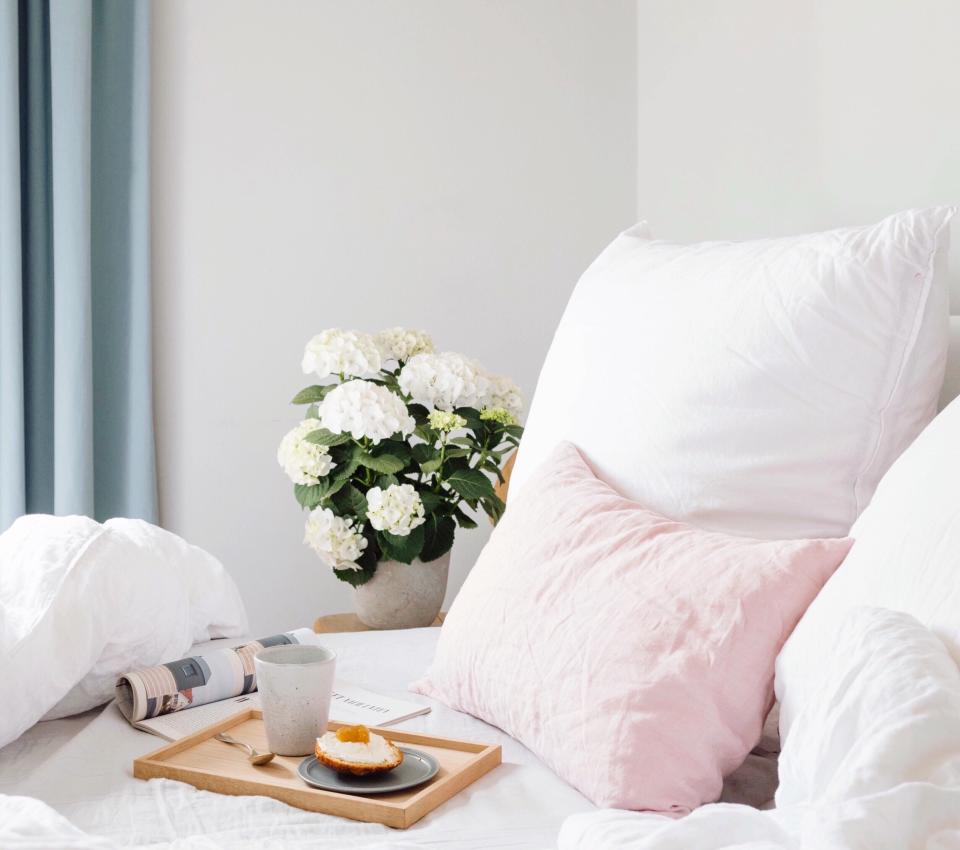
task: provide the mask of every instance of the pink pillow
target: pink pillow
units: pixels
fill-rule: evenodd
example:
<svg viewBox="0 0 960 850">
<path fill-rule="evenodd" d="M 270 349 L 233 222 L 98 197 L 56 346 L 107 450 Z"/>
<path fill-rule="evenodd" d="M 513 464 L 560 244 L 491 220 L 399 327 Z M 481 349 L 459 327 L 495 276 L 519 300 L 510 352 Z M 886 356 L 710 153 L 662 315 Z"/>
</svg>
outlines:
<svg viewBox="0 0 960 850">
<path fill-rule="evenodd" d="M 774 658 L 800 616 L 845 556 L 852 542 L 848 539 L 771 541 L 710 532 L 666 519 L 621 496 L 595 477 L 574 445 L 562 442 L 533 475 L 498 525 L 445 619 L 432 668 L 412 689 L 497 726 L 519 740 L 597 805 L 681 814 L 720 796 L 723 777 L 737 767 L 759 740 L 765 715 L 771 706 Z"/>
</svg>

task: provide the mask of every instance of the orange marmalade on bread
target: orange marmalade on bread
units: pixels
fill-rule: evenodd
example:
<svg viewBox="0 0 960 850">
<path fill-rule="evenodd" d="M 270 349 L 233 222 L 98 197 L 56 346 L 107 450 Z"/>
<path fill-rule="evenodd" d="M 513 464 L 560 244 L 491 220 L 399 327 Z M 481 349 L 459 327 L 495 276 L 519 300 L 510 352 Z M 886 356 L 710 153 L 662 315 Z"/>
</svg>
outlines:
<svg viewBox="0 0 960 850">
<path fill-rule="evenodd" d="M 336 737 L 342 742 L 351 742 L 367 744 L 370 740 L 370 734 L 368 728 L 362 725 L 347 726 L 341 727 L 336 733 Z"/>
</svg>

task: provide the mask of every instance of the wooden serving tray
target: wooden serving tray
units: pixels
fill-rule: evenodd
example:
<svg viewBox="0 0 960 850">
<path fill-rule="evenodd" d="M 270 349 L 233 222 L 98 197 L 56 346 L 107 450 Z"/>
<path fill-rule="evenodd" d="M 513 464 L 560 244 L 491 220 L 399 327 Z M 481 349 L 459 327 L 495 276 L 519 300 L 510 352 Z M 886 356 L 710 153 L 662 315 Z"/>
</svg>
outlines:
<svg viewBox="0 0 960 850">
<path fill-rule="evenodd" d="M 215 734 L 229 730 L 230 734 L 262 751 L 268 750 L 261 710 L 249 709 L 134 760 L 134 776 L 141 779 L 166 778 L 185 782 L 198 788 L 224 794 L 268 796 L 299 808 L 402 829 L 407 828 L 501 763 L 501 747 L 377 727 L 373 730 L 398 743 L 409 744 L 434 756 L 440 763 L 439 774 L 423 785 L 399 792 L 365 796 L 339 793 L 313 788 L 300 779 L 297 770 L 304 757 L 278 756 L 266 766 L 254 768 L 240 748 L 215 740 Z M 334 731 L 344 725 L 332 721 L 328 727 Z"/>
</svg>

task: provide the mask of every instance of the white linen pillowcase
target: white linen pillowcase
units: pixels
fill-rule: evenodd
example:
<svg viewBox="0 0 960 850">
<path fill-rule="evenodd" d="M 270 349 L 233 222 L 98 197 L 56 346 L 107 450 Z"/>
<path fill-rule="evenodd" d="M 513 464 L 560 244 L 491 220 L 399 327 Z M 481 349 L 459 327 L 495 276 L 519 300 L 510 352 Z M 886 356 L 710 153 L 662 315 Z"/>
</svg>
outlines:
<svg viewBox="0 0 960 850">
<path fill-rule="evenodd" d="M 953 207 L 901 212 L 873 225 L 787 238 L 685 245 L 651 240 L 645 224 L 621 234 L 584 273 L 568 303 L 540 375 L 511 483 L 516 494 L 554 446 L 565 439 L 580 446 L 600 477 L 620 492 L 658 512 L 709 529 L 766 538 L 843 536 L 866 504 L 885 469 L 932 418 L 944 372 L 948 339 L 948 290 L 944 272 Z"/>
<path fill-rule="evenodd" d="M 940 637 L 956 663 L 960 664 L 960 459 L 960 398 L 952 402 L 896 461 L 879 484 L 872 503 L 854 525 L 851 534 L 855 541 L 846 559 L 810 606 L 780 653 L 776 667 L 776 692 L 781 704 L 780 727 L 783 739 L 788 741 L 792 723 L 810 697 L 812 684 L 819 676 L 819 668 L 834 651 L 836 635 L 853 608 L 864 604 L 907 612 Z"/>
</svg>

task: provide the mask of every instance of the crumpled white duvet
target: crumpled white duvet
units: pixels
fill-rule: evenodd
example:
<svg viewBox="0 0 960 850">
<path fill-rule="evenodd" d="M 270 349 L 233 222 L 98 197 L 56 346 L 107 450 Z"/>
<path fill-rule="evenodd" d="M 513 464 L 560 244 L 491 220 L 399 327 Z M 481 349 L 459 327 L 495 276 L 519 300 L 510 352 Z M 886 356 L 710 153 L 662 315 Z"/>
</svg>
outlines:
<svg viewBox="0 0 960 850">
<path fill-rule="evenodd" d="M 305 850 L 444 848 L 474 850 L 559 847 L 563 850 L 953 850 L 960 847 L 960 673 L 937 638 L 906 614 L 862 608 L 850 618 L 824 668 L 815 696 L 797 719 L 781 755 L 781 783 L 775 811 L 763 811 L 732 804 L 707 805 L 680 820 L 633 812 L 597 811 L 506 734 L 434 702 L 432 712 L 402 724 L 417 731 L 503 744 L 505 763 L 405 832 L 304 812 L 265 798 L 220 796 L 162 779 L 145 783 L 129 778 L 129 762 L 153 744 L 125 723 L 113 706 L 108 708 L 29 782 L 18 782 L 11 797 L 0 795 L 0 845 L 4 850 L 41 848 L 211 850 L 215 848 Z M 366 633 L 326 636 L 350 677 L 398 694 L 435 643 L 435 629 L 396 633 Z M 102 758 L 104 743 L 112 741 L 110 758 Z M 44 796 L 49 805 L 22 794 Z M 82 790 L 74 783 L 86 776 Z"/>
<path fill-rule="evenodd" d="M 102 524 L 88 518 L 32 515 L 19 518 L 0 538 L 0 680 L 4 697 L 0 715 L 0 748 L 43 718 L 50 719 L 80 712 L 109 701 L 118 675 L 134 667 L 159 663 L 180 657 L 195 643 L 217 637 L 233 637 L 247 632 L 246 612 L 234 582 L 215 558 L 171 533 L 140 520 L 114 519 Z"/>
<path fill-rule="evenodd" d="M 745 806 L 717 804 L 704 806 L 680 821 L 657 815 L 611 810 L 573 815 L 563 825 L 559 841 L 561 850 L 786 850 L 955 850 L 960 847 L 960 673 L 939 639 L 907 614 L 860 607 L 852 612 L 838 635 L 829 659 L 824 657 L 817 689 L 796 721 L 780 755 L 780 781 L 775 810 L 759 811 Z"/>
</svg>

